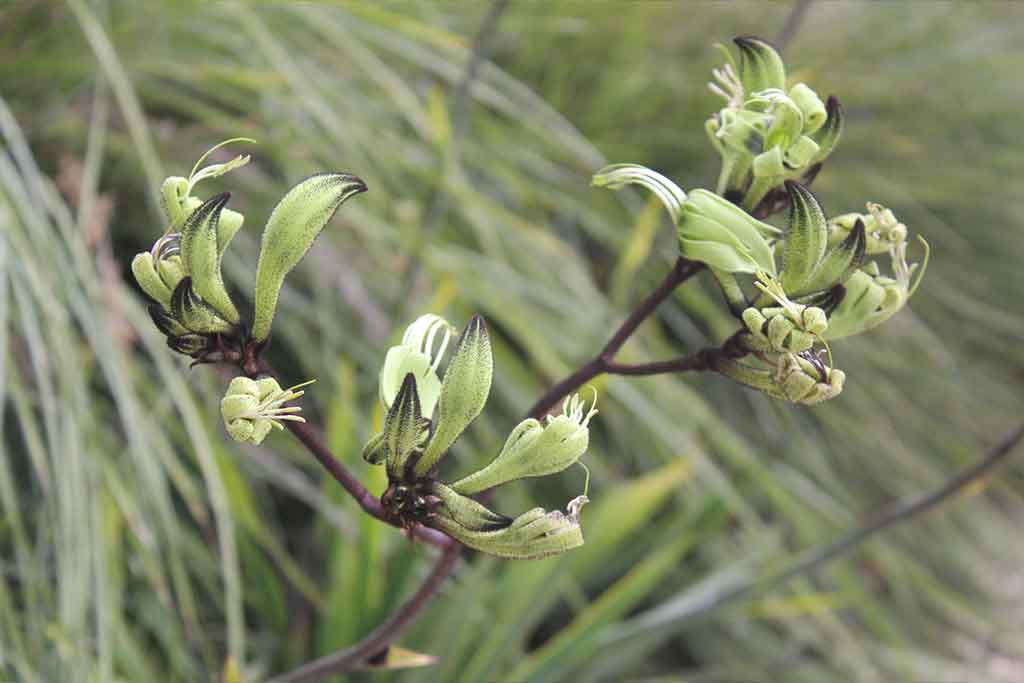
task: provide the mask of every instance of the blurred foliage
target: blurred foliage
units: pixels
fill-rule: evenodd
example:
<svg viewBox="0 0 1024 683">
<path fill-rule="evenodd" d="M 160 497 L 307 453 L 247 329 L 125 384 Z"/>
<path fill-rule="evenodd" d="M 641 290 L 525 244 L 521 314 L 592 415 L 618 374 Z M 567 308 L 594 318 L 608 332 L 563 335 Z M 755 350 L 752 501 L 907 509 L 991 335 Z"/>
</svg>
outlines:
<svg viewBox="0 0 1024 683">
<path fill-rule="evenodd" d="M 287 283 L 270 356 L 288 380 L 321 378 L 303 402 L 334 448 L 378 492 L 384 475 L 364 469 L 358 451 L 380 419 L 375 380 L 385 347 L 416 314 L 433 310 L 460 325 L 475 311 L 487 317 L 496 347 L 495 387 L 487 410 L 455 447 L 454 469 L 466 472 L 495 454 L 506 434 L 544 388 L 586 359 L 671 264 L 675 239 L 657 208 L 636 194 L 591 190 L 588 177 L 608 161 L 644 163 L 689 188 L 711 186 L 718 171 L 702 122 L 719 105 L 704 85 L 721 56 L 710 45 L 742 32 L 777 37 L 793 8 L 784 3 L 512 3 L 501 17 L 473 83 L 463 82 L 486 4 L 375 3 L 259 4 L 22 0 L 0 6 L 0 522 L 0 677 L 24 681 L 197 681 L 217 677 L 233 654 L 246 680 L 257 680 L 358 640 L 405 597 L 427 571 L 431 552 L 363 514 L 285 433 L 248 448 L 224 438 L 215 407 L 227 379 L 207 369 L 189 370 L 163 346 L 126 274 L 128 261 L 162 229 L 154 195 L 163 175 L 186 172 L 208 146 L 231 135 L 257 138 L 253 164 L 226 179 L 247 222 L 224 266 L 241 293 L 251 291 L 259 228 L 283 191 L 309 173 L 329 169 L 356 172 L 372 190 L 346 206 Z M 668 679 L 824 681 L 1019 680 L 1024 673 L 1020 537 L 1024 466 L 1015 465 L 938 511 L 900 527 L 816 573 L 724 603 L 716 598 L 852 526 L 888 502 L 935 485 L 981 452 L 1020 415 L 1024 361 L 1021 128 L 1024 6 L 1013 3 L 811 3 L 785 52 L 793 77 L 840 96 L 851 118 L 845 137 L 814 186 L 830 215 L 881 201 L 933 245 L 933 264 L 911 307 L 885 326 L 834 349 L 849 377 L 843 396 L 814 410 L 783 405 L 715 376 L 601 379 L 589 464 L 593 473 L 583 548 L 560 558 L 524 563 L 477 557 L 465 563 L 401 644 L 442 658 L 435 667 L 352 678 L 413 681 Z M 719 341 L 736 327 L 709 282 L 688 283 L 624 349 L 623 361 L 656 360 Z M 571 471 L 537 485 L 503 487 L 498 509 L 554 506 L 581 492 L 582 475 Z"/>
</svg>

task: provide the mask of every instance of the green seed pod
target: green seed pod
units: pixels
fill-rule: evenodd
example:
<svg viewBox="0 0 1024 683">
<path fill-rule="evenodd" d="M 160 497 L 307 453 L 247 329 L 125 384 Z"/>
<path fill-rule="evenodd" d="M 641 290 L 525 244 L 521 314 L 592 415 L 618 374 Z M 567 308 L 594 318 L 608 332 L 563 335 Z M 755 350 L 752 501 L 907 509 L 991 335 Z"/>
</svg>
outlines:
<svg viewBox="0 0 1024 683">
<path fill-rule="evenodd" d="M 891 210 L 878 204 L 870 202 L 867 205 L 868 214 L 849 213 L 834 217 L 829 221 L 830 243 L 837 243 L 843 240 L 856 229 L 859 222 L 866 235 L 866 254 L 875 255 L 889 252 L 893 247 L 906 242 L 908 234 L 907 227 L 899 221 Z"/>
<path fill-rule="evenodd" d="M 787 171 L 784 158 L 784 153 L 781 147 L 772 147 L 767 151 L 754 157 L 752 165 L 752 171 L 755 177 L 760 178 L 765 177 L 770 178 L 783 177 Z"/>
<path fill-rule="evenodd" d="M 177 286 L 186 275 L 185 269 L 180 256 L 176 255 L 159 257 L 155 264 L 157 271 L 165 285 L 170 289 L 172 293 Z"/>
<path fill-rule="evenodd" d="M 491 347 L 485 324 L 481 316 L 475 314 L 461 335 L 443 378 L 439 397 L 433 434 L 423 454 L 414 466 L 415 476 L 425 476 L 447 451 L 454 442 L 483 409 L 489 394 L 493 372 L 493 360 Z"/>
<path fill-rule="evenodd" d="M 188 180 L 181 177 L 174 176 L 166 178 L 161 187 L 161 205 L 167 217 L 171 227 L 168 232 L 175 231 L 174 228 L 181 225 L 186 217 L 184 204 L 188 193 Z"/>
<path fill-rule="evenodd" d="M 784 161 L 787 171 L 801 171 L 810 166 L 813 160 L 820 151 L 820 146 L 808 136 L 804 135 L 797 138 L 795 142 L 786 149 Z"/>
<path fill-rule="evenodd" d="M 786 353 L 779 357 L 777 367 L 768 369 L 755 367 L 741 361 L 732 359 L 721 359 L 716 364 L 716 371 L 740 383 L 763 392 L 775 398 L 805 405 L 813 405 L 838 396 L 841 392 L 845 382 L 845 374 L 840 370 L 828 367 L 819 361 L 811 362 L 805 358 L 806 354 L 799 354 Z"/>
<path fill-rule="evenodd" d="M 363 181 L 352 175 L 341 173 L 323 173 L 306 179 L 291 189 L 273 210 L 263 234 L 257 270 L 255 293 L 255 318 L 252 333 L 255 340 L 262 341 L 269 336 L 281 286 L 285 277 L 299 262 L 341 205 L 349 198 L 368 189 Z"/>
<path fill-rule="evenodd" d="M 820 335 L 827 329 L 828 325 L 827 315 L 823 309 L 812 306 L 807 306 L 802 313 L 802 329 L 808 333 L 814 335 Z"/>
<path fill-rule="evenodd" d="M 241 213 L 225 208 L 221 212 L 217 226 L 217 247 L 218 255 L 222 257 L 226 249 L 234 237 L 244 224 L 244 217 Z"/>
</svg>

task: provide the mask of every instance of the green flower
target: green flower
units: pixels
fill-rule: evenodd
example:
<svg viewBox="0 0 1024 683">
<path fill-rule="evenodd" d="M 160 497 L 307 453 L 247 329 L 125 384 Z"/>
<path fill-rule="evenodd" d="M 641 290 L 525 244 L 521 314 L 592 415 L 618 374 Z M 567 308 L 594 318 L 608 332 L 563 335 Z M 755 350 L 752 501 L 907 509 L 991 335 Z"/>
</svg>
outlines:
<svg viewBox="0 0 1024 683">
<path fill-rule="evenodd" d="M 226 163 L 199 168 L 210 153 L 227 144 L 249 139 L 237 138 L 216 145 L 199 159 L 188 178 L 170 176 L 161 187 L 162 205 L 168 221 L 162 235 L 148 251 L 135 255 L 131 269 L 140 287 L 154 302 L 148 309 L 155 324 L 166 336 L 170 348 L 199 360 L 222 359 L 227 350 L 241 356 L 243 346 L 266 342 L 284 277 L 297 264 L 343 201 L 367 189 L 361 180 L 347 173 L 318 174 L 299 183 L 276 206 L 264 231 L 256 276 L 255 303 L 251 333 L 247 328 L 223 281 L 221 263 L 226 249 L 244 222 L 244 216 L 225 207 L 231 195 L 223 193 L 203 201 L 191 194 L 201 180 L 217 177 L 248 163 L 251 157 L 239 155 Z"/>
<path fill-rule="evenodd" d="M 301 397 L 305 393 L 300 389 L 316 381 L 311 380 L 284 390 L 274 378 L 263 378 L 256 381 L 246 377 L 235 377 L 231 382 L 225 395 L 221 402 L 221 411 L 227 432 L 236 441 L 260 444 L 272 428 L 283 429 L 282 421 L 306 421 L 299 414 L 301 408 L 297 406 L 288 406 L 284 404 Z"/>
<path fill-rule="evenodd" d="M 715 369 L 720 373 L 745 385 L 763 392 L 774 398 L 805 405 L 813 405 L 838 396 L 842 391 L 846 377 L 843 371 L 825 364 L 819 353 L 806 351 L 801 353 L 785 353 L 778 356 L 773 365 L 764 361 L 754 360 L 724 359 L 717 362 Z"/>
<path fill-rule="evenodd" d="M 380 376 L 380 397 L 387 411 L 382 430 L 367 443 L 362 455 L 370 464 L 384 464 L 390 484 L 380 500 L 390 515 L 405 526 L 421 523 L 441 530 L 470 547 L 504 557 L 535 558 L 566 550 L 583 543 L 577 515 L 585 497 L 571 503 L 569 514 L 533 510 L 513 519 L 492 511 L 469 496 L 513 480 L 557 473 L 576 463 L 585 452 L 589 441 L 588 423 L 597 410 L 587 408 L 577 395 L 566 400 L 560 416 L 548 417 L 545 424 L 531 418 L 514 428 L 496 459 L 482 469 L 453 483 L 444 483 L 436 477 L 437 465 L 459 436 L 481 412 L 489 394 L 493 372 L 493 361 L 489 337 L 482 317 L 474 316 L 458 339 L 443 375 L 439 371 L 452 334 L 452 327 L 438 315 L 424 315 L 407 328 L 400 344 L 389 349 Z"/>
<path fill-rule="evenodd" d="M 722 158 L 722 166 L 717 189 L 718 194 L 737 201 L 747 210 L 754 211 L 766 197 L 788 179 L 810 182 L 818 166 L 828 157 L 838 142 L 843 126 L 843 112 L 836 98 L 829 98 L 827 104 L 806 84 L 798 83 L 786 91 L 785 67 L 777 51 L 767 41 L 754 37 L 739 37 L 733 40 L 741 53 L 738 67 L 730 52 L 720 45 L 728 61 L 722 68 L 713 70 L 714 81 L 709 84 L 710 90 L 726 99 L 726 105 L 708 120 L 705 127 L 711 142 Z"/>
<path fill-rule="evenodd" d="M 781 235 L 781 230 L 755 219 L 738 206 L 705 189 L 696 189 L 687 194 L 672 181 L 653 170 L 634 164 L 615 164 L 600 170 L 592 179 L 593 186 L 618 189 L 630 184 L 638 184 L 653 192 L 665 206 L 677 228 L 681 255 L 691 260 L 704 262 L 715 271 L 730 274 L 737 273 L 776 272 L 772 249 L 772 241 Z"/>
</svg>

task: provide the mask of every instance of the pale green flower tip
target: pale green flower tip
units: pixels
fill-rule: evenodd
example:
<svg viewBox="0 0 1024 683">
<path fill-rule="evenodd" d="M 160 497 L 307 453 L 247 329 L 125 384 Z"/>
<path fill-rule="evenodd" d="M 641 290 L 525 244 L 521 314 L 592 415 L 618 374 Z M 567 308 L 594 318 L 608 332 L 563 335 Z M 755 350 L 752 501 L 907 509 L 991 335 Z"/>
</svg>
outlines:
<svg viewBox="0 0 1024 683">
<path fill-rule="evenodd" d="M 452 336 L 457 330 L 443 318 L 435 314 L 425 314 L 412 323 L 406 330 L 403 336 L 401 344 L 411 348 L 431 358 L 431 369 L 437 371 Z"/>
<path fill-rule="evenodd" d="M 406 330 L 399 345 L 389 348 L 380 375 L 380 396 L 385 407 L 390 408 L 407 374 L 412 373 L 416 379 L 417 390 L 424 417 L 431 417 L 441 393 L 441 382 L 437 372 L 455 330 L 453 326 L 441 317 L 433 314 L 426 314 L 416 319 Z"/>
<path fill-rule="evenodd" d="M 674 224 L 678 224 L 681 214 L 683 205 L 687 198 L 686 194 L 679 186 L 662 174 L 641 165 L 633 164 L 616 164 L 604 167 L 593 176 L 591 183 L 594 187 L 613 189 L 620 189 L 631 184 L 639 185 L 651 191 L 662 203 L 668 212 Z"/>
<path fill-rule="evenodd" d="M 798 83 L 789 90 L 789 96 L 802 112 L 804 122 L 803 129 L 804 135 L 809 135 L 817 131 L 825 122 L 828 115 L 825 105 L 816 92 L 804 83 Z"/>
<path fill-rule="evenodd" d="M 773 46 L 763 39 L 755 36 L 736 36 L 733 41 L 740 51 L 739 79 L 746 91 L 751 92 L 760 91 L 772 88 L 783 89 L 785 85 L 785 68 L 782 58 Z"/>
<path fill-rule="evenodd" d="M 802 170 L 810 166 L 819 152 L 820 148 L 818 144 L 811 138 L 805 135 L 801 135 L 796 140 L 786 151 L 785 156 L 785 165 L 793 172 Z"/>
</svg>

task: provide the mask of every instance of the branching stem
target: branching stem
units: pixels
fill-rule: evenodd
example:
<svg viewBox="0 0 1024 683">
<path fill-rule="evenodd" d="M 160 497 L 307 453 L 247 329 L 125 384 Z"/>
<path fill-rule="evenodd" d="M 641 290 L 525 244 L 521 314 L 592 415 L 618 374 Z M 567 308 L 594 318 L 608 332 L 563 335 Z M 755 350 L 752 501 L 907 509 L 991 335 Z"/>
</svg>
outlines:
<svg viewBox="0 0 1024 683">
<path fill-rule="evenodd" d="M 539 420 L 565 397 L 593 378 L 602 374 L 655 374 L 659 372 L 674 372 L 686 370 L 708 370 L 710 366 L 700 367 L 701 363 L 707 361 L 710 350 L 701 351 L 689 356 L 666 363 L 677 363 L 680 369 L 674 369 L 645 372 L 640 369 L 644 366 L 631 366 L 614 363 L 614 358 L 625 343 L 637 329 L 676 288 L 704 268 L 703 264 L 680 257 L 658 287 L 633 310 L 604 347 L 597 355 L 574 372 L 550 388 L 530 409 L 528 415 Z"/>
</svg>

